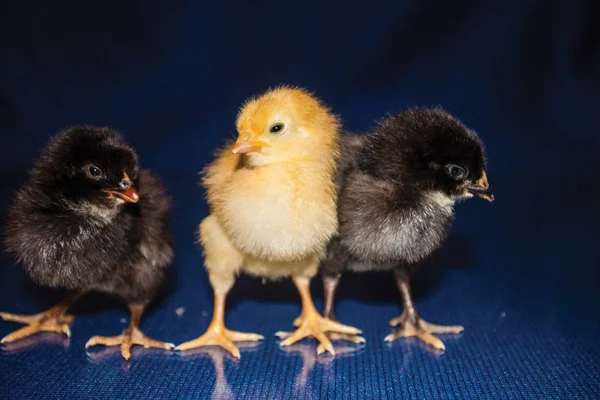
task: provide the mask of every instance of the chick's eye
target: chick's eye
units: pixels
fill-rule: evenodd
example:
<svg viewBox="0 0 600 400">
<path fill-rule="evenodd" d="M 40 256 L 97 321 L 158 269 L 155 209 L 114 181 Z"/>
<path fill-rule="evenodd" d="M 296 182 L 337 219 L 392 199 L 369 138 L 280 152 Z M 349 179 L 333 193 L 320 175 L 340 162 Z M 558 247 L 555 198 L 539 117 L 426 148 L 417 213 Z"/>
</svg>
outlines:
<svg viewBox="0 0 600 400">
<path fill-rule="evenodd" d="M 275 123 L 270 127 L 269 132 L 272 134 L 279 134 L 284 130 L 285 126 L 283 123 Z"/>
<path fill-rule="evenodd" d="M 99 168 L 93 165 L 88 165 L 85 169 L 86 174 L 90 177 L 93 178 L 98 178 L 102 176 L 102 170 Z"/>
<path fill-rule="evenodd" d="M 448 164 L 446 168 L 448 175 L 452 178 L 456 180 L 460 180 L 466 178 L 467 174 L 467 170 L 464 168 L 457 165 L 452 164 Z"/>
</svg>

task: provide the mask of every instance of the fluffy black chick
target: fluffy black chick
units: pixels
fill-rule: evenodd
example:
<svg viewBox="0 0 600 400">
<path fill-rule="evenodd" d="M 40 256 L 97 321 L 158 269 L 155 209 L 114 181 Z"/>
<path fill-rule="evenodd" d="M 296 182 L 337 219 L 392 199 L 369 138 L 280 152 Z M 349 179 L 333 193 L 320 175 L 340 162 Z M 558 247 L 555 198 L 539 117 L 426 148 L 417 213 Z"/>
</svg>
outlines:
<svg viewBox="0 0 600 400">
<path fill-rule="evenodd" d="M 448 235 L 454 215 L 453 207 L 456 202 L 476 195 L 493 202 L 486 174 L 486 157 L 483 145 L 478 135 L 441 108 L 415 108 L 386 118 L 379 122 L 369 134 L 362 136 L 343 136 L 342 153 L 337 172 L 339 234 L 329 242 L 326 258 L 320 266 L 325 288 L 324 317 L 335 319 L 333 311 L 334 296 L 341 274 L 346 271 L 394 270 L 397 282 L 403 301 L 404 313 L 390 321 L 391 326 L 401 325 L 400 329 L 386 337 L 385 341 L 392 341 L 400 337 L 415 336 L 438 349 L 444 349 L 444 343 L 432 333 L 459 333 L 464 329 L 460 326 L 442 326 L 429 323 L 420 318 L 413 303 L 410 290 L 410 278 L 416 266 L 442 245 Z M 363 338 L 343 335 L 334 338 L 361 342 Z"/>
<path fill-rule="evenodd" d="M 92 337 L 85 347 L 100 344 L 111 346 L 120 345 L 122 357 L 129 359 L 131 345 L 171 349 L 173 345 L 148 338 L 138 328 L 145 307 L 153 297 L 172 258 L 171 235 L 168 223 L 169 198 L 159 180 L 146 170 L 139 170 L 137 155 L 119 134 L 109 129 L 83 126 L 69 129 L 56 135 L 41 152 L 31 172 L 28 180 L 18 192 L 8 216 L 5 235 L 5 247 L 23 266 L 30 278 L 39 285 L 67 289 L 71 294 L 57 305 L 45 312 L 31 316 L 0 313 L 2 319 L 29 325 L 4 337 L 1 343 L 8 343 L 42 331 L 62 332 L 70 336 L 69 325 L 73 317 L 65 314 L 68 308 L 79 296 L 89 291 L 99 291 L 118 296 L 126 301 L 131 311 L 130 325 L 118 337 Z"/>
</svg>

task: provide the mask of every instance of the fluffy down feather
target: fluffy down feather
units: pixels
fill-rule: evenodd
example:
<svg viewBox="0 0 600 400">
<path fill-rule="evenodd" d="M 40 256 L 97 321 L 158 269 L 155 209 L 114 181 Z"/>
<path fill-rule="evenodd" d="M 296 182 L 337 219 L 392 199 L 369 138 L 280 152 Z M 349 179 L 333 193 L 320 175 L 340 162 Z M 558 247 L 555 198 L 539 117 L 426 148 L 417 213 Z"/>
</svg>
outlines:
<svg viewBox="0 0 600 400">
<path fill-rule="evenodd" d="M 239 272 L 243 271 L 256 276 L 273 279 L 291 276 L 300 293 L 305 321 L 296 332 L 280 344 L 288 345 L 308 336 L 316 337 L 324 347 L 318 351 L 335 352 L 324 332 L 338 329 L 354 332 L 358 330 L 323 319 L 317 312 L 312 301 L 309 288 L 310 278 L 316 274 L 320 258 L 324 257 L 325 246 L 337 229 L 335 185 L 333 179 L 339 151 L 338 144 L 339 121 L 320 101 L 302 89 L 282 87 L 270 91 L 245 103 L 240 112 L 236 124 L 238 138 L 234 145 L 228 144 L 205 170 L 203 181 L 211 214 L 200 223 L 199 234 L 205 257 L 205 263 L 215 295 L 213 319 L 206 332 L 196 339 L 182 344 L 176 349 L 183 350 L 217 344 L 239 358 L 239 351 L 233 342 L 263 339 L 260 335 L 226 330 L 224 322 L 225 298 Z"/>
<path fill-rule="evenodd" d="M 477 195 L 492 202 L 493 198 L 485 173 L 486 161 L 482 142 L 476 134 L 447 112 L 439 108 L 416 108 L 383 118 L 367 136 L 345 135 L 342 142 L 342 153 L 337 172 L 339 232 L 329 243 L 326 257 L 320 267 L 324 280 L 325 296 L 324 317 L 334 318 L 334 296 L 341 274 L 346 271 L 361 271 L 394 269 L 397 282 L 403 299 L 404 313 L 389 323 L 402 326 L 399 330 L 385 337 L 387 342 L 401 337 L 414 336 L 441 350 L 445 345 L 432 333 L 458 333 L 464 329 L 460 326 L 442 326 L 428 323 L 420 318 L 412 301 L 409 282 L 413 267 L 430 255 L 443 244 L 449 232 L 454 214 L 454 202 Z M 337 336 L 341 339 L 359 343 L 365 339 L 352 335 Z"/>
<path fill-rule="evenodd" d="M 43 150 L 27 182 L 18 192 L 8 216 L 5 235 L 5 249 L 14 254 L 32 279 L 40 285 L 76 290 L 98 290 L 118 295 L 130 302 L 146 302 L 150 300 L 162 279 L 166 267 L 172 259 L 171 236 L 168 224 L 169 199 L 160 181 L 147 170 L 137 171 L 137 156 L 118 134 L 110 130 L 78 126 L 60 134 Z M 122 177 L 124 170 L 128 171 L 139 194 L 140 200 L 134 204 L 115 199 L 105 201 L 80 192 L 75 179 L 81 167 L 92 161 L 96 164 L 104 164 L 103 172 L 108 176 Z M 112 159 L 102 161 L 104 154 L 112 155 Z M 74 158 L 73 151 L 78 151 L 78 159 Z"/>
</svg>

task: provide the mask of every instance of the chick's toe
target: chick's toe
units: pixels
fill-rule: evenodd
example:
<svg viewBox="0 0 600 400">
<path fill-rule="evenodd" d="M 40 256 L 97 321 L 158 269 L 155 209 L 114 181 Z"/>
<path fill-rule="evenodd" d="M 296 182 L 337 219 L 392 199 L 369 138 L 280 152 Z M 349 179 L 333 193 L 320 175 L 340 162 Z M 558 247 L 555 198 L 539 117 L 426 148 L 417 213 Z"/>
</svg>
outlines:
<svg viewBox="0 0 600 400">
<path fill-rule="evenodd" d="M 330 341 L 337 340 L 345 341 L 350 342 L 356 344 L 361 344 L 366 343 L 365 338 L 356 334 L 352 334 L 337 332 L 326 332 L 326 335 Z M 280 339 L 286 339 L 293 335 L 295 332 L 282 331 L 278 331 L 274 335 Z M 292 323 L 296 327 L 301 327 L 303 319 L 299 317 Z M 325 351 L 319 352 L 320 345 L 318 349 L 318 355 Z"/>
<path fill-rule="evenodd" d="M 390 321 L 390 325 L 394 326 L 401 325 L 401 327 L 392 333 L 386 336 L 384 340 L 387 342 L 391 342 L 403 337 L 415 337 L 438 350 L 445 350 L 445 346 L 443 342 L 432 334 L 458 334 L 465 329 L 461 326 L 449 326 L 432 324 L 418 317 L 410 319 L 407 313 L 405 313 L 399 317 L 395 318 Z"/>
<path fill-rule="evenodd" d="M 363 337 L 359 335 L 348 334 L 335 332 L 331 332 L 327 333 L 327 335 L 330 340 L 338 340 L 350 342 L 356 344 L 361 344 L 366 343 L 366 339 Z"/>
<path fill-rule="evenodd" d="M 12 332 L 0 340 L 0 344 L 9 343 L 31 336 L 39 332 L 49 332 L 62 333 L 70 337 L 71 335 L 70 325 L 74 318 L 72 315 L 65 314 L 68 308 L 82 293 L 75 293 L 68 296 L 56 305 L 44 312 L 32 315 L 26 315 L 6 313 L 2 312 L 0 316 L 4 321 L 24 324 L 28 325 Z"/>
<path fill-rule="evenodd" d="M 312 337 L 316 339 L 321 343 L 317 351 L 320 354 L 326 351 L 335 356 L 335 352 L 328 336 L 333 333 L 351 336 L 361 334 L 360 330 L 356 328 L 338 323 L 322 317 L 316 312 L 305 311 L 305 315 L 299 328 L 294 333 L 281 332 L 277 332 L 277 336 L 282 339 L 281 346 L 289 346 L 307 337 Z"/>
<path fill-rule="evenodd" d="M 125 329 L 121 335 L 109 337 L 101 336 L 95 336 L 89 339 L 85 346 L 87 348 L 98 345 L 103 345 L 108 347 L 115 346 L 120 346 L 121 354 L 125 360 L 129 360 L 131 357 L 131 348 L 135 345 L 139 345 L 145 348 L 155 348 L 167 350 L 174 349 L 175 345 L 170 343 L 159 341 L 148 337 L 138 328 L 134 326 L 131 326 Z"/>
<path fill-rule="evenodd" d="M 174 349 L 180 351 L 184 351 L 206 346 L 218 346 L 223 348 L 237 358 L 240 359 L 240 352 L 234 342 L 242 342 L 249 341 L 253 342 L 265 339 L 262 335 L 251 333 L 233 331 L 226 329 L 209 328 L 206 333 L 196 339 L 181 344 Z"/>
<path fill-rule="evenodd" d="M 25 338 L 40 332 L 48 332 L 63 333 L 69 337 L 71 336 L 70 325 L 74 317 L 65 315 L 48 317 L 42 318 L 36 321 L 35 319 L 38 315 L 31 316 L 17 315 L 2 313 L 1 317 L 6 321 L 8 321 L 28 324 L 28 325 L 10 333 L 0 340 L 1 344 L 10 343 Z M 26 321 L 31 318 L 31 322 Z"/>
<path fill-rule="evenodd" d="M 121 354 L 125 360 L 131 359 L 131 348 L 135 345 L 139 345 L 145 348 L 155 348 L 169 350 L 175 348 L 175 344 L 160 341 L 147 337 L 139 328 L 139 326 L 145 306 L 143 305 L 129 305 L 131 312 L 131 318 L 129 326 L 125 329 L 121 335 L 109 337 L 101 336 L 95 336 L 89 339 L 85 346 L 87 348 L 98 345 L 103 345 L 108 347 L 115 346 L 120 346 Z"/>
</svg>

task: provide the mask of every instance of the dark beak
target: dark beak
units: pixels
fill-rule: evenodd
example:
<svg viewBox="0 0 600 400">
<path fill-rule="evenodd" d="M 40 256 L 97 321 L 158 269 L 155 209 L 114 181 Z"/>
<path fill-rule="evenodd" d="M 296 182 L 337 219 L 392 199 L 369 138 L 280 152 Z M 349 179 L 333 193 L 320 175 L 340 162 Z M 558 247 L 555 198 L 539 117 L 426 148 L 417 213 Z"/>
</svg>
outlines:
<svg viewBox="0 0 600 400">
<path fill-rule="evenodd" d="M 492 191 L 490 188 L 485 171 L 484 170 L 482 177 L 472 186 L 467 186 L 467 191 L 474 195 L 489 201 L 490 202 L 494 202 L 494 196 Z"/>
<path fill-rule="evenodd" d="M 118 189 L 109 190 L 105 191 L 109 194 L 109 197 L 116 197 L 130 203 L 137 203 L 139 200 L 139 195 L 132 182 L 125 172 L 123 178 L 119 185 Z"/>
</svg>

